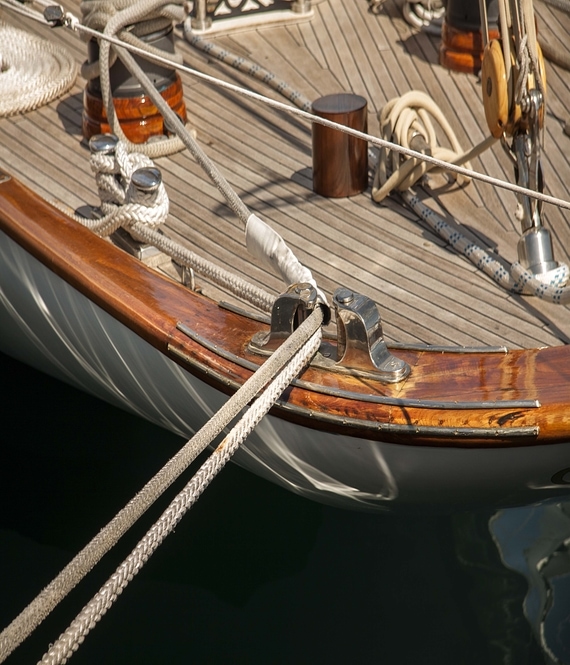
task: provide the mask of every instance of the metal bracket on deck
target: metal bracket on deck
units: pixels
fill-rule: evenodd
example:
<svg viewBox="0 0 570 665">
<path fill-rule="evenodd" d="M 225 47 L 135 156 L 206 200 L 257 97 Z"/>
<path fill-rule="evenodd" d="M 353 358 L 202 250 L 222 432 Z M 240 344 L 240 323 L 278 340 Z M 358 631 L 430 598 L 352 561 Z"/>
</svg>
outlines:
<svg viewBox="0 0 570 665">
<path fill-rule="evenodd" d="M 269 354 L 276 350 L 309 315 L 318 305 L 323 306 L 313 285 L 308 283 L 298 283 L 290 286 L 285 293 L 281 294 L 274 303 L 271 315 L 271 331 L 267 333 L 257 333 L 252 339 L 250 346 L 253 351 Z M 330 321 L 330 312 L 326 309 L 324 326 Z"/>
<path fill-rule="evenodd" d="M 410 372 L 410 365 L 393 355 L 387 348 L 383 338 L 381 319 L 376 303 L 369 298 L 345 288 L 339 288 L 334 293 L 333 300 L 337 321 L 337 365 L 344 368 L 372 375 L 380 381 L 391 383 L 403 380 Z"/>
<path fill-rule="evenodd" d="M 336 350 L 329 334 L 327 339 L 322 342 L 320 351 L 312 361 L 311 365 L 330 371 L 368 377 L 386 383 L 393 383 L 403 380 L 410 372 L 410 365 L 393 355 L 387 348 L 383 338 L 380 316 L 376 305 L 370 298 L 353 292 L 345 288 L 338 288 L 333 297 L 333 304 L 336 312 L 337 332 Z M 286 292 L 278 297 L 273 306 L 271 317 L 271 329 L 269 333 L 258 332 L 254 335 L 249 345 L 251 351 L 264 355 L 269 355 L 275 351 L 309 315 L 316 306 L 324 306 L 318 298 L 316 289 L 309 283 L 301 283 L 290 286 Z M 330 313 L 327 308 L 324 323 L 325 327 L 330 321 Z"/>
</svg>

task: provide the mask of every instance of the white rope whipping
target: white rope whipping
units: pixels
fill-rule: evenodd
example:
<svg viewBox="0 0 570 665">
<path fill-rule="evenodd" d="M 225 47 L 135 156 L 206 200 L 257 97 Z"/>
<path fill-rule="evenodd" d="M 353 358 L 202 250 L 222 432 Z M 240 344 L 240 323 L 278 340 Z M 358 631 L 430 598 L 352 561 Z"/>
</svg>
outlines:
<svg viewBox="0 0 570 665">
<path fill-rule="evenodd" d="M 67 92 L 75 82 L 77 74 L 77 65 L 66 49 L 53 43 L 12 27 L 0 22 L 0 116 L 3 117 L 26 112 L 47 104 Z"/>
</svg>

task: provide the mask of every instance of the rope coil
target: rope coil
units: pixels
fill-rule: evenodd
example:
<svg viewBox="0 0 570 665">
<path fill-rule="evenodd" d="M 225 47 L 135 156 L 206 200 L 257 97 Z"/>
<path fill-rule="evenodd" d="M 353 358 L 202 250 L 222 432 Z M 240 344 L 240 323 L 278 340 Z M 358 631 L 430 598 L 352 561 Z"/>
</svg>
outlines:
<svg viewBox="0 0 570 665">
<path fill-rule="evenodd" d="M 77 75 L 77 65 L 67 50 L 60 46 L 0 22 L 0 117 L 4 117 L 27 112 L 49 103 L 67 92 L 74 85 Z"/>
</svg>

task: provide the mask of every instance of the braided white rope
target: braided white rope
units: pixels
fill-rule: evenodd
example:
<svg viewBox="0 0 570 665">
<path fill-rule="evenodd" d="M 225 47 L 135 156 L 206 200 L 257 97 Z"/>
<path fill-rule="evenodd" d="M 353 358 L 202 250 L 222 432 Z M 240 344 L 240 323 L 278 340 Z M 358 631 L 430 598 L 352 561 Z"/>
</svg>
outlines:
<svg viewBox="0 0 570 665">
<path fill-rule="evenodd" d="M 140 153 L 128 153 L 129 145 L 120 140 L 116 146 L 114 154 L 92 153 L 90 163 L 95 175 L 104 216 L 98 219 L 90 219 L 77 215 L 70 215 L 77 221 L 102 237 L 109 235 L 122 226 L 138 240 L 153 245 L 181 265 L 191 268 L 210 281 L 264 311 L 270 311 L 275 300 L 273 295 L 187 249 L 158 231 L 157 227 L 167 220 L 169 203 L 165 187 L 162 182 L 156 192 L 146 194 L 136 190 L 131 181 L 132 174 L 139 168 L 154 166 L 153 161 L 148 157 Z M 67 209 L 61 209 L 68 214 Z"/>
<path fill-rule="evenodd" d="M 511 292 L 537 296 L 542 299 L 557 304 L 565 304 L 570 303 L 570 288 L 564 286 L 570 278 L 570 271 L 567 265 L 562 263 L 557 268 L 540 275 L 535 275 L 527 270 L 518 262 L 514 262 L 508 271 L 499 260 L 493 258 L 489 253 L 448 224 L 444 219 L 423 203 L 412 191 L 401 192 L 404 201 L 444 240 L 502 287 Z"/>
<path fill-rule="evenodd" d="M 162 468 L 143 488 L 73 559 L 59 574 L 0 634 L 0 662 L 4 661 L 10 654 L 49 614 L 58 604 L 114 545 L 147 509 L 232 421 L 289 362 L 305 348 L 310 359 L 312 346 L 321 335 L 320 327 L 323 321 L 323 312 L 319 307 L 299 327 L 257 370 L 221 408 Z"/>
<path fill-rule="evenodd" d="M 90 163 L 95 174 L 104 218 L 91 220 L 85 219 L 81 222 L 100 236 L 107 236 L 122 227 L 128 230 L 134 224 L 143 224 L 155 229 L 166 220 L 169 210 L 168 198 L 163 182 L 152 192 L 140 192 L 133 184 L 131 179 L 133 174 L 137 169 L 154 166 L 152 160 L 145 155 L 137 152 L 129 153 L 126 144 L 120 141 L 117 145 L 113 156 L 100 153 L 92 153 Z"/>
<path fill-rule="evenodd" d="M 30 111 L 54 100 L 69 90 L 76 80 L 77 66 L 67 50 L 55 44 L 0 22 L 0 116 L 7 116 Z"/>
<path fill-rule="evenodd" d="M 322 334 L 320 327 L 300 349 L 270 384 L 262 395 L 258 397 L 238 423 L 217 447 L 184 488 L 175 498 L 157 521 L 94 597 L 81 611 L 67 629 L 51 647 L 40 662 L 45 665 L 55 665 L 66 662 L 83 642 L 86 636 L 112 605 L 128 584 L 141 569 L 164 540 L 175 528 L 187 511 L 191 508 L 214 478 L 222 469 L 246 438 L 274 404 L 285 389 L 307 364 L 320 346 Z"/>
</svg>

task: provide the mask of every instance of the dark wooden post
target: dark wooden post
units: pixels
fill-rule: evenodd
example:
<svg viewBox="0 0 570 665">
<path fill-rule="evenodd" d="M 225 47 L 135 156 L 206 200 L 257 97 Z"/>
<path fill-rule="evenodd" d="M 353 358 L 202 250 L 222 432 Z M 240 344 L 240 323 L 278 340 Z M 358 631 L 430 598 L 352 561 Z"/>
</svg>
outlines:
<svg viewBox="0 0 570 665">
<path fill-rule="evenodd" d="M 314 123 L 312 132 L 313 144 L 313 188 L 316 193 L 329 197 L 346 197 L 355 195 L 365 190 L 368 185 L 368 146 L 366 141 L 349 135 L 338 130 Z M 367 102 L 363 97 L 348 93 L 326 95 L 313 102 L 313 114 L 363 132 L 367 132 Z"/>
</svg>

